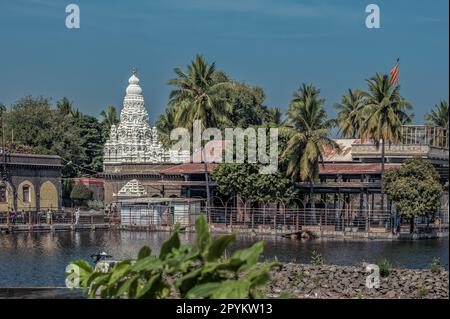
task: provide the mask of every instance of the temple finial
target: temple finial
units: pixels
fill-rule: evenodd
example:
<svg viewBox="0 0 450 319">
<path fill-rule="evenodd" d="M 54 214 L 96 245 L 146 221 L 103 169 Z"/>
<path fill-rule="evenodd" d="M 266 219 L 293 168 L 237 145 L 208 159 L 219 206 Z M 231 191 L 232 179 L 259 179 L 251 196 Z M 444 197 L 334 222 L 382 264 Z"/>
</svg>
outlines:
<svg viewBox="0 0 450 319">
<path fill-rule="evenodd" d="M 136 67 L 133 67 L 132 70 L 132 75 L 136 75 L 137 73 L 137 71 Z"/>
</svg>

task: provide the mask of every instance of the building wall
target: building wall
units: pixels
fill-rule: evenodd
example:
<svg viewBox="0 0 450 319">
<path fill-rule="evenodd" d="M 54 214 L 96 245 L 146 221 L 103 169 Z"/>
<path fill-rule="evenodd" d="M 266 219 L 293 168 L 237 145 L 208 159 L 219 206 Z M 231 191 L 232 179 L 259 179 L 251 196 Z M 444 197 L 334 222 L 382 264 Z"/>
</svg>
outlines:
<svg viewBox="0 0 450 319">
<path fill-rule="evenodd" d="M 73 181 L 74 184 L 82 184 L 92 191 L 92 199 L 94 200 L 98 200 L 103 202 L 105 198 L 104 181 L 103 179 L 93 178 L 74 178 Z"/>
<path fill-rule="evenodd" d="M 144 187 L 147 193 L 147 197 L 182 197 L 183 193 L 183 190 L 181 186 L 160 186 L 155 185 L 155 178 L 147 179 L 142 177 L 140 178 L 136 178 Z M 104 187 L 105 193 L 105 206 L 118 201 L 113 195 L 118 193 L 121 188 L 132 178 L 124 180 L 115 178 L 105 179 Z"/>
<path fill-rule="evenodd" d="M 7 211 L 13 208 L 15 211 L 37 211 L 43 209 L 52 209 L 57 210 L 61 209 L 62 200 L 61 199 L 62 190 L 61 181 L 61 158 L 54 156 L 44 156 L 20 154 L 8 154 L 6 167 L 7 171 L 7 180 L 0 181 L 0 185 L 6 186 L 6 202 L 0 202 L 0 211 Z M 29 188 L 29 201 L 25 200 L 23 191 L 25 186 Z"/>
</svg>

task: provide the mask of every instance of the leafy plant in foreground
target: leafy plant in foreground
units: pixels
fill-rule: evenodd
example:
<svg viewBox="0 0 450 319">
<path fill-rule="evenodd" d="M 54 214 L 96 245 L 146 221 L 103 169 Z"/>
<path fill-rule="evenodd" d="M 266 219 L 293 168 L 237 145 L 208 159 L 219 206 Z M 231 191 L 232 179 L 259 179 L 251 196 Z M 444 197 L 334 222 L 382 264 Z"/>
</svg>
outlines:
<svg viewBox="0 0 450 319">
<path fill-rule="evenodd" d="M 180 245 L 179 232 L 179 225 L 167 240 L 162 244 L 159 256 L 152 256 L 150 247 L 145 246 L 141 248 L 136 261 L 128 260 L 121 261 L 105 272 L 93 269 L 87 262 L 82 260 L 71 263 L 80 268 L 80 284 L 84 291 L 89 290 L 89 297 L 112 298 L 167 298 L 174 293 L 183 298 L 195 299 L 202 298 L 224 298 L 236 299 L 264 297 L 259 288 L 263 287 L 270 279 L 269 271 L 279 263 L 269 263 L 256 265 L 263 251 L 264 242 L 259 242 L 248 248 L 236 251 L 228 258 L 222 257 L 229 244 L 235 240 L 235 234 L 221 236 L 213 240 L 205 217 L 203 213 L 196 222 L 196 240 L 193 247 Z"/>
</svg>

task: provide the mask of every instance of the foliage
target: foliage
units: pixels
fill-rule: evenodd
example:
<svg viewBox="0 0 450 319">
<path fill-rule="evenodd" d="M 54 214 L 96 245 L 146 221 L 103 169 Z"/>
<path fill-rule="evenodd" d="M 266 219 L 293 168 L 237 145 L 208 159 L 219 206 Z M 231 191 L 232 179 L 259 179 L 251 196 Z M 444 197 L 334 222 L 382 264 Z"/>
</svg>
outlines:
<svg viewBox="0 0 450 319">
<path fill-rule="evenodd" d="M 390 273 L 393 266 L 392 265 L 387 259 L 384 259 L 377 264 L 380 270 L 380 276 L 383 278 L 388 277 Z"/>
<path fill-rule="evenodd" d="M 449 109 L 447 101 L 443 100 L 442 100 L 439 105 L 435 105 L 434 109 L 429 113 L 428 112 L 425 116 L 426 121 L 428 125 L 439 126 L 444 128 L 447 129 L 449 128 Z"/>
<path fill-rule="evenodd" d="M 431 262 L 429 267 L 432 272 L 436 274 L 440 273 L 444 270 L 443 269 L 440 259 L 435 257 L 436 258 L 433 258 L 432 262 Z"/>
<path fill-rule="evenodd" d="M 365 115 L 366 120 L 362 130 L 362 138 L 365 140 L 372 140 L 377 146 L 380 141 L 391 143 L 395 143 L 401 141 L 401 126 L 410 122 L 413 116 L 406 111 L 412 109 L 412 105 L 401 96 L 400 91 L 400 86 L 391 84 L 390 79 L 388 75 L 377 74 L 367 81 L 369 90 L 363 93 L 366 100 Z"/>
<path fill-rule="evenodd" d="M 288 118 L 284 129 L 291 135 L 287 145 L 281 157 L 287 157 L 289 160 L 287 168 L 287 174 L 293 180 L 308 181 L 312 183 L 318 178 L 319 172 L 319 163 L 323 158 L 323 154 L 326 147 L 335 148 L 339 149 L 339 146 L 329 137 L 332 121 L 327 119 L 327 114 L 322 107 L 325 101 L 320 95 L 320 91 L 313 86 L 303 84 L 298 91 L 294 92 L 294 97 L 289 107 L 287 115 Z"/>
<path fill-rule="evenodd" d="M 114 106 L 109 106 L 99 114 L 103 117 L 103 123 L 105 123 L 106 128 L 109 132 L 109 130 L 113 124 L 114 125 L 117 124 L 119 121 L 116 109 Z"/>
<path fill-rule="evenodd" d="M 71 179 L 62 179 L 62 195 L 63 207 L 71 207 L 72 205 L 72 200 L 70 197 L 73 187 L 73 183 Z"/>
<path fill-rule="evenodd" d="M 323 258 L 321 254 L 318 251 L 314 250 L 313 250 L 311 254 L 311 264 L 316 265 L 316 266 L 323 265 Z"/>
<path fill-rule="evenodd" d="M 86 204 L 88 200 L 92 199 L 92 191 L 89 189 L 83 184 L 77 184 L 73 185 L 72 190 L 70 194 L 70 198 L 74 201 L 75 204 L 80 205 Z"/>
<path fill-rule="evenodd" d="M 85 292 L 89 289 L 89 297 L 116 298 L 144 299 L 149 298 L 168 298 L 171 293 L 176 292 L 181 298 L 194 299 L 204 298 L 223 299 L 264 298 L 259 289 L 269 281 L 269 270 L 278 265 L 274 263 L 256 265 L 263 251 L 263 242 L 259 242 L 248 248 L 235 251 L 230 258 L 221 258 L 225 251 L 231 242 L 235 240 L 235 234 L 222 236 L 215 239 L 211 238 L 208 225 L 203 213 L 196 222 L 196 241 L 193 247 L 180 245 L 179 230 L 178 226 L 168 239 L 162 244 L 159 256 L 152 256 L 150 248 L 145 246 L 139 250 L 137 261 L 125 260 L 115 264 L 113 268 L 105 272 L 96 271 L 86 262 L 82 260 L 71 263 L 80 268 L 80 283 Z M 168 278 L 176 278 L 175 283 L 170 283 Z"/>
<path fill-rule="evenodd" d="M 356 297 L 358 298 L 356 299 L 365 299 L 365 297 L 363 293 L 362 292 L 358 292 Z"/>
<path fill-rule="evenodd" d="M 265 93 L 260 87 L 253 87 L 243 83 L 231 80 L 225 72 L 217 70 L 214 63 L 208 64 L 202 55 L 197 55 L 185 72 L 178 68 L 174 69 L 177 77 L 170 80 L 169 84 L 175 87 L 169 98 L 169 103 L 164 114 L 160 116 L 156 123 L 163 145 L 167 147 L 171 146 L 170 133 L 175 127 L 184 127 L 190 129 L 194 120 L 201 120 L 205 127 L 215 127 L 221 129 L 228 127 L 237 127 L 246 128 L 251 126 L 268 125 L 278 125 L 281 120 L 281 112 L 276 108 L 271 108 L 264 105 Z"/>
<path fill-rule="evenodd" d="M 104 207 L 104 205 L 102 201 L 100 200 L 88 200 L 87 205 L 89 208 L 96 209 L 100 209 Z"/>
<path fill-rule="evenodd" d="M 364 115 L 365 100 L 364 95 L 360 90 L 353 90 L 349 89 L 347 95 L 342 96 L 341 103 L 337 103 L 332 106 L 339 111 L 335 121 L 339 128 L 339 132 L 342 138 L 360 138 L 361 129 L 365 120 Z"/>
<path fill-rule="evenodd" d="M 287 179 L 279 172 L 272 174 L 259 174 L 258 165 L 246 163 L 233 163 L 231 164 L 221 164 L 216 168 L 212 174 L 212 179 L 215 181 L 219 191 L 222 195 L 229 196 L 237 195 L 251 202 L 274 202 L 278 201 L 287 202 L 295 198 L 297 194 L 291 181 Z"/>
<path fill-rule="evenodd" d="M 102 167 L 102 151 L 105 138 L 103 125 L 94 117 L 86 115 L 75 109 L 66 97 L 56 102 L 56 108 L 52 108 L 48 98 L 27 96 L 12 105 L 9 111 L 5 113 L 5 139 L 10 151 L 23 152 L 37 154 L 48 154 L 61 156 L 67 164 L 63 168 L 63 177 L 70 177 L 82 176 L 87 171 L 100 171 Z"/>
<path fill-rule="evenodd" d="M 439 181 L 439 176 L 432 164 L 428 161 L 420 158 L 415 158 L 406 161 L 402 166 L 388 170 L 385 175 L 384 182 L 386 193 L 390 199 L 394 202 L 396 207 L 403 217 L 410 218 L 422 215 L 429 215 L 435 212 L 440 206 L 442 187 Z"/>
<path fill-rule="evenodd" d="M 426 297 L 429 293 L 429 291 L 426 287 L 422 286 L 418 286 L 417 289 L 417 293 L 418 297 L 422 299 Z"/>
<path fill-rule="evenodd" d="M 231 106 L 226 99 L 219 96 L 216 91 L 220 85 L 228 85 L 228 82 L 220 80 L 217 82 L 213 75 L 216 72 L 215 63 L 208 64 L 202 55 L 197 55 L 188 67 L 186 72 L 179 68 L 173 69 L 178 77 L 169 80 L 169 84 L 176 87 L 170 94 L 169 99 L 169 105 L 176 107 L 175 120 L 175 125 L 187 128 L 192 129 L 194 121 L 199 120 L 202 122 L 202 128 L 219 127 L 229 121 L 229 115 L 231 111 Z"/>
</svg>

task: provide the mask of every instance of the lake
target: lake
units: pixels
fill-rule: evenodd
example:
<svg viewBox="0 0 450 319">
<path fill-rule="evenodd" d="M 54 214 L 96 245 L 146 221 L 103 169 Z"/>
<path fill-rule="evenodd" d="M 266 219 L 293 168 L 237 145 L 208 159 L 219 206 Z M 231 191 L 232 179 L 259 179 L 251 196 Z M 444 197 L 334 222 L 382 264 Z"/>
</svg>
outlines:
<svg viewBox="0 0 450 319">
<path fill-rule="evenodd" d="M 116 259 L 135 258 L 140 246 L 147 245 L 151 247 L 154 254 L 158 253 L 160 245 L 169 234 L 165 232 L 98 231 L 87 231 L 83 232 L 30 233 L 0 234 L 0 287 L 37 287 L 64 286 L 65 274 L 65 267 L 71 261 L 82 259 L 90 261 L 90 255 L 100 251 L 104 251 L 110 254 Z M 246 247 L 259 240 L 264 240 L 266 244 L 264 255 L 265 260 L 272 260 L 276 257 L 279 261 L 288 262 L 309 263 L 312 250 L 319 251 L 326 264 L 353 265 L 363 261 L 375 263 L 385 258 L 397 266 L 408 268 L 427 268 L 434 257 L 440 258 L 444 267 L 448 270 L 449 264 L 449 238 L 434 240 L 412 241 L 351 241 L 318 239 L 306 241 L 298 241 L 289 239 L 269 237 L 238 237 L 237 241 L 232 245 L 231 250 Z M 181 240 L 184 245 L 194 241 L 194 234 L 181 234 Z"/>
</svg>

